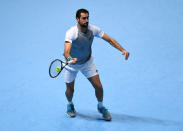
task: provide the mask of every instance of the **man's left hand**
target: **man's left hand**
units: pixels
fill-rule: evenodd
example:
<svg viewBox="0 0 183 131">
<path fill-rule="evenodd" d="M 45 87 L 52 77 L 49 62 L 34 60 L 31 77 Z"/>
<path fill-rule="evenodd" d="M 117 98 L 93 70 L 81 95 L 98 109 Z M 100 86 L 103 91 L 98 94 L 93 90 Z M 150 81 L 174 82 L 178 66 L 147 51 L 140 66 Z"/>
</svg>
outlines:
<svg viewBox="0 0 183 131">
<path fill-rule="evenodd" d="M 130 55 L 128 51 L 124 50 L 122 51 L 122 55 L 125 55 L 125 60 L 128 60 L 129 55 Z"/>
</svg>

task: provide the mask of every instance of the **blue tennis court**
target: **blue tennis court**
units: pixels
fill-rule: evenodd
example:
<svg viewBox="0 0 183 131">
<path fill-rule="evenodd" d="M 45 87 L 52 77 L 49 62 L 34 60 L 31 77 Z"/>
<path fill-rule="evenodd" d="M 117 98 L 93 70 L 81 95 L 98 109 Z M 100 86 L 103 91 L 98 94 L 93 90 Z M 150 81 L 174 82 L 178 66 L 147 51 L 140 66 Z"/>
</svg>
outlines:
<svg viewBox="0 0 183 131">
<path fill-rule="evenodd" d="M 117 131 L 183 131 L 183 36 L 183 1 L 179 0 L 131 0 L 99 1 L 95 0 L 91 1 L 77 0 L 79 1 L 53 0 L 25 0 L 0 0 L 0 46 L 1 66 L 0 71 L 1 75 L 0 94 L 0 131 Z M 126 49 L 130 52 L 130 58 L 126 62 L 120 52 L 101 39 L 95 38 L 92 49 L 94 61 L 99 71 L 100 77 L 104 90 L 104 105 L 110 110 L 112 117 L 112 121 L 108 122 L 101 120 L 101 116 L 97 110 L 97 101 L 93 87 L 83 75 L 79 72 L 75 85 L 75 92 L 73 100 L 78 115 L 74 118 L 68 118 L 66 115 L 66 109 L 67 101 L 65 95 L 65 84 L 62 74 L 55 79 L 50 78 L 48 74 L 49 63 L 56 58 L 63 59 L 64 44 L 65 32 L 72 26 L 76 24 L 75 18 L 75 14 L 78 8 L 85 8 L 89 10 L 90 14 L 90 23 L 99 27 L 110 36 L 114 38 Z"/>
</svg>

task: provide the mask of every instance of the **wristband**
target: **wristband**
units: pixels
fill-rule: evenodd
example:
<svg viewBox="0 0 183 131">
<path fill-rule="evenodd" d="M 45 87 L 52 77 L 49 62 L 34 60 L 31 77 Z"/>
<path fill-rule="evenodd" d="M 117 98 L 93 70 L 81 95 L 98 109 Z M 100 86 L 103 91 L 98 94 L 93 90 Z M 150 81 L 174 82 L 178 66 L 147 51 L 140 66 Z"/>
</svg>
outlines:
<svg viewBox="0 0 183 131">
<path fill-rule="evenodd" d="M 73 58 L 70 56 L 68 56 L 67 59 L 69 61 Z"/>
</svg>

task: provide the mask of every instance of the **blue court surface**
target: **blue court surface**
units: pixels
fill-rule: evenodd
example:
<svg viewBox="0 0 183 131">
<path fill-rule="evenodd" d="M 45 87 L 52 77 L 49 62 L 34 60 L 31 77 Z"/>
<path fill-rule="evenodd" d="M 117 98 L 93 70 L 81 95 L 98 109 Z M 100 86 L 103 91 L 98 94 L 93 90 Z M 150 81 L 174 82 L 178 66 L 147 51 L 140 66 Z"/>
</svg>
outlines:
<svg viewBox="0 0 183 131">
<path fill-rule="evenodd" d="M 88 1 L 80 0 L 13 0 L 0 0 L 0 55 L 1 59 L 0 78 L 0 131 L 183 131 L 183 36 L 183 0 L 122 0 L 104 1 L 92 0 Z M 110 36 L 114 38 L 127 50 L 131 53 L 129 60 L 126 62 L 120 52 L 101 39 L 95 38 L 92 48 L 93 52 L 94 61 L 99 71 L 104 90 L 104 105 L 108 108 L 111 113 L 113 118 L 111 122 L 101 121 L 101 116 L 97 110 L 97 99 L 95 98 L 94 89 L 86 78 L 79 72 L 75 85 L 75 92 L 73 100 L 76 110 L 78 114 L 76 118 L 69 118 L 65 115 L 67 102 L 65 95 L 65 84 L 62 74 L 55 79 L 50 78 L 48 74 L 48 68 L 51 61 L 56 58 L 63 59 L 64 42 L 65 32 L 72 26 L 76 24 L 75 17 L 75 11 L 80 8 L 87 8 L 90 12 L 90 23 L 99 27 Z"/>
</svg>

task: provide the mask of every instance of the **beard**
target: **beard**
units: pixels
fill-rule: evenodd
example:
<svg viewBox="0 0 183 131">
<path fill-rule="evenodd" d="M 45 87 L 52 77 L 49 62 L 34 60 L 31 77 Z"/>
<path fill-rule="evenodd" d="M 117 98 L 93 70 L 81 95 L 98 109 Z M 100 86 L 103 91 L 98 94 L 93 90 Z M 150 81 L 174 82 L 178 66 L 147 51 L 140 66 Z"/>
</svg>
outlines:
<svg viewBox="0 0 183 131">
<path fill-rule="evenodd" d="M 83 24 L 79 23 L 79 24 L 81 27 L 86 28 L 88 27 L 88 22 Z"/>
</svg>

